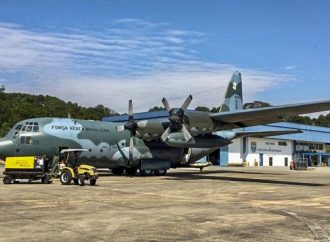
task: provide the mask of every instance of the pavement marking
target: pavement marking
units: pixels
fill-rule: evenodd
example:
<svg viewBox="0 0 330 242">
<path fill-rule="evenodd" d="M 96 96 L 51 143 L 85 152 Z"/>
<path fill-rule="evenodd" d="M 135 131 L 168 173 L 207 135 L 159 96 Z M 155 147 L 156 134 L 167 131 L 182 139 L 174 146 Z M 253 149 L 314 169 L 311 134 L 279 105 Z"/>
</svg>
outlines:
<svg viewBox="0 0 330 242">
<path fill-rule="evenodd" d="M 294 212 L 288 211 L 282 211 L 286 214 L 298 220 L 308 227 L 314 235 L 314 237 L 315 241 L 322 242 L 329 242 L 330 240 L 330 238 L 326 231 L 320 226 L 310 220 L 308 220 L 305 218 Z"/>
</svg>

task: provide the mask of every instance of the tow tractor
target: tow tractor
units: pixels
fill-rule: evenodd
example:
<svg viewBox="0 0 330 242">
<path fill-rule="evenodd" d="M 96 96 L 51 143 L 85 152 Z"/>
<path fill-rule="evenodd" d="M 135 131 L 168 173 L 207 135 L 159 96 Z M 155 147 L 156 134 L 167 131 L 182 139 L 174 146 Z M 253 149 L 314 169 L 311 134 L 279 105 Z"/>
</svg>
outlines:
<svg viewBox="0 0 330 242">
<path fill-rule="evenodd" d="M 89 180 L 90 185 L 94 186 L 96 183 L 97 178 L 98 180 L 98 172 L 96 168 L 92 166 L 83 164 L 79 165 L 78 157 L 81 152 L 88 151 L 87 149 L 64 149 L 59 152 L 65 156 L 64 162 L 64 166 L 62 168 L 60 163 L 60 167 L 61 171 L 60 172 L 60 182 L 64 185 L 69 185 L 72 181 L 77 185 L 83 186 L 84 185 L 86 180 Z"/>
<path fill-rule="evenodd" d="M 52 178 L 51 170 L 50 172 L 48 165 L 49 160 L 43 156 L 21 156 L 19 157 L 7 157 L 5 162 L 5 166 L 3 182 L 5 184 L 17 183 L 22 180 L 26 180 L 29 182 L 33 180 L 41 180 L 42 183 L 47 184 L 52 182 L 51 178 Z"/>
</svg>

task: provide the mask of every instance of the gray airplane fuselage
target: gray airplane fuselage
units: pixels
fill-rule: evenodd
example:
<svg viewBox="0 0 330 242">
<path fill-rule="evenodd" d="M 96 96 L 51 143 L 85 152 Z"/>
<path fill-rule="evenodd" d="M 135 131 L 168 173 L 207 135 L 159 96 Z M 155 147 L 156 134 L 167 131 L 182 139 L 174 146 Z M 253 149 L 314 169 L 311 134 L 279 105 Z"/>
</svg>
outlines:
<svg viewBox="0 0 330 242">
<path fill-rule="evenodd" d="M 22 121 L 17 123 L 9 132 L 5 137 L 0 139 L 0 158 L 4 159 L 9 156 L 24 156 L 45 155 L 50 158 L 54 155 L 58 155 L 61 149 L 69 148 L 74 149 L 87 149 L 88 151 L 81 153 L 79 159 L 81 163 L 89 164 L 101 168 L 109 168 L 129 166 L 123 156 L 123 153 L 128 157 L 130 134 L 127 130 L 119 132 L 117 130 L 118 123 L 107 122 L 64 118 L 36 118 Z M 136 142 L 134 149 L 134 160 L 144 159 L 167 160 L 174 166 L 182 161 L 191 162 L 202 157 L 216 149 L 213 148 L 191 149 L 188 159 L 184 160 L 188 152 L 187 148 L 175 148 L 167 145 L 160 141 L 154 140 L 149 142 Z M 163 127 L 159 132 L 160 133 L 164 131 Z M 136 166 L 139 164 L 131 164 L 131 166 Z"/>
</svg>

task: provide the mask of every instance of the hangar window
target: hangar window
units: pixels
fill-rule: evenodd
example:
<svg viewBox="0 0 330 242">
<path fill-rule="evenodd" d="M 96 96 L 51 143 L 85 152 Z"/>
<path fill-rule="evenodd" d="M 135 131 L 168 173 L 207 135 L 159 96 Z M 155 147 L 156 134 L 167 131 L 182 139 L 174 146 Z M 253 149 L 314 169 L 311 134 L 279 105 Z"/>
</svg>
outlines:
<svg viewBox="0 0 330 242">
<path fill-rule="evenodd" d="M 283 141 L 279 141 L 278 144 L 280 146 L 287 146 L 287 142 Z"/>
<path fill-rule="evenodd" d="M 326 152 L 329 153 L 330 153 L 330 144 L 326 144 Z"/>
<path fill-rule="evenodd" d="M 310 144 L 309 147 L 310 150 L 317 150 L 318 149 L 318 145 L 316 144 Z"/>
</svg>

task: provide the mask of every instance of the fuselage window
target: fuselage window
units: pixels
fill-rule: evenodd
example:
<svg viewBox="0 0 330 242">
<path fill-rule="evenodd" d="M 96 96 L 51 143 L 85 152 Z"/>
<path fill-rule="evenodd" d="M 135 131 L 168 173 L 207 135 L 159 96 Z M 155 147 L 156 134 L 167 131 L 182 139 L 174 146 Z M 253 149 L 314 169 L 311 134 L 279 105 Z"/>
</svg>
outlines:
<svg viewBox="0 0 330 242">
<path fill-rule="evenodd" d="M 24 125 L 21 130 L 21 131 L 25 131 L 26 129 L 26 125 Z"/>
<path fill-rule="evenodd" d="M 32 144 L 32 140 L 31 136 L 21 136 L 21 144 Z"/>
<path fill-rule="evenodd" d="M 30 124 L 28 127 L 27 125 L 26 132 L 31 132 L 33 128 Z"/>
<path fill-rule="evenodd" d="M 39 126 L 35 126 L 37 125 L 33 126 L 33 132 L 39 132 Z"/>
<path fill-rule="evenodd" d="M 32 144 L 35 145 L 39 145 L 39 140 L 32 140 Z"/>
<path fill-rule="evenodd" d="M 22 127 L 22 125 L 17 125 L 15 128 L 15 133 L 14 131 L 13 139 L 17 139 L 16 138 L 19 132 Z"/>
<path fill-rule="evenodd" d="M 32 138 L 30 136 L 26 136 L 25 142 L 27 143 L 25 144 L 32 144 Z"/>
</svg>

